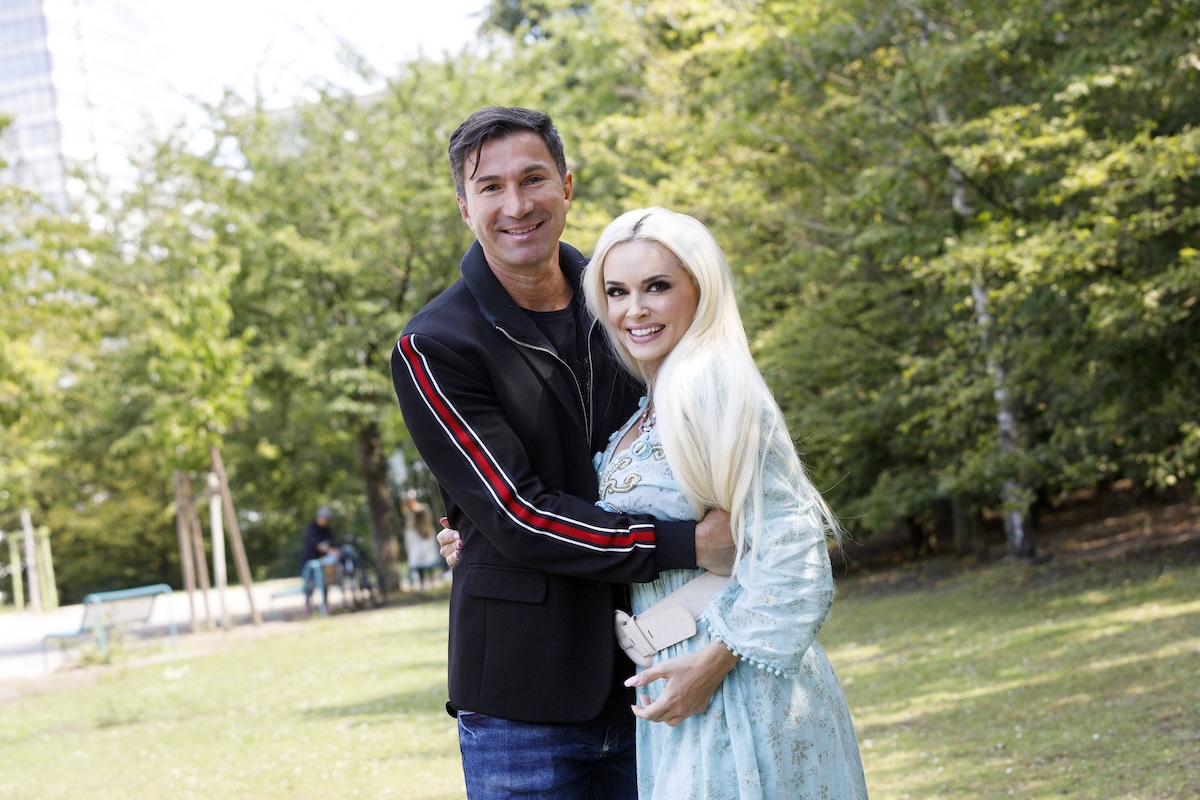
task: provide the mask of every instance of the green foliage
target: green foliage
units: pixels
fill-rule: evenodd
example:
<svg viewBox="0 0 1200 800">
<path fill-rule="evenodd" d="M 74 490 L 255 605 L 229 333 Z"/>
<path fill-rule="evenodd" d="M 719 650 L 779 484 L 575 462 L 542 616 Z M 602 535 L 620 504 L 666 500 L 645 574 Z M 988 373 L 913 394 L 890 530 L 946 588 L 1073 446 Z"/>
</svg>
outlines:
<svg viewBox="0 0 1200 800">
<path fill-rule="evenodd" d="M 105 242 L 77 220 L 47 214 L 38 205 L 35 197 L 12 186 L 0 185 L 0 529 L 13 536 L 20 528 L 20 511 L 29 510 L 36 526 L 47 523 L 40 509 L 57 499 L 45 483 L 45 476 L 59 475 L 71 467 L 70 438 L 78 421 L 64 411 L 63 400 L 87 371 L 98 339 L 91 325 L 95 302 L 88 294 L 87 268 L 91 251 Z M 4 582 L 11 597 L 11 578 Z M 7 545 L 2 556 L 7 563 Z"/>
<path fill-rule="evenodd" d="M 466 90 L 484 65 L 464 59 L 450 63 L 415 62 L 380 95 L 361 99 L 329 92 L 316 104 L 281 118 L 225 112 L 220 126 L 225 138 L 215 144 L 207 160 L 218 162 L 223 148 L 236 147 L 235 165 L 209 188 L 221 210 L 213 233 L 241 267 L 233 292 L 238 332 L 252 338 L 254 388 L 237 469 L 264 511 L 284 508 L 303 519 L 315 508 L 314 487 L 325 487 L 341 512 L 339 530 L 366 527 L 357 503 L 368 468 L 360 460 L 383 430 L 395 430 L 399 416 L 389 374 L 390 350 L 408 318 L 457 277 L 457 263 L 471 241 L 454 202 L 445 156 L 446 142 L 458 121 L 456 109 L 464 103 L 483 103 Z M 333 477 L 358 472 L 358 482 Z M 378 554 L 380 531 L 372 524 Z"/>
<path fill-rule="evenodd" d="M 1064 0 L 885 2 L 874 0 L 594 2 L 495 0 L 483 28 L 488 55 L 405 63 L 378 96 L 359 99 L 329 88 L 310 106 L 273 114 L 235 96 L 210 111 L 209 142 L 159 141 L 136 190 L 81 220 L 32 216 L 31 198 L 1 186 L 0 347 L 0 526 L 10 530 L 22 505 L 51 520 L 68 597 L 93 584 L 177 573 L 169 473 L 179 467 L 198 477 L 212 445 L 222 448 L 256 574 L 292 573 L 299 534 L 317 504 L 334 504 L 339 530 L 390 537 L 381 518 L 381 454 L 408 445 L 387 375 L 389 351 L 407 319 L 453 280 L 470 237 L 453 201 L 445 154 L 449 134 L 470 111 L 489 103 L 545 107 L 563 133 L 576 188 L 566 239 L 587 251 L 611 217 L 634 206 L 663 205 L 691 213 L 712 227 L 734 266 L 754 352 L 784 408 L 807 463 L 841 518 L 861 536 L 929 514 L 952 499 L 980 514 L 1001 510 L 1009 481 L 1047 502 L 1075 488 L 1126 478 L 1153 492 L 1195 488 L 1200 438 L 1195 398 L 1200 392 L 1200 195 L 1200 26 L 1196 0 Z M 1004 449 L 996 432 L 1001 389 L 1016 423 L 1016 448 Z"/>
<path fill-rule="evenodd" d="M 609 27 L 611 50 L 648 53 L 626 80 L 646 89 L 647 100 L 605 113 L 583 135 L 587 179 L 598 179 L 616 209 L 657 202 L 691 212 L 713 226 L 738 271 L 757 355 L 794 424 L 810 466 L 842 515 L 868 533 L 957 495 L 982 508 L 999 508 L 1002 484 L 1014 479 L 1046 495 L 1123 476 L 1160 487 L 1194 482 L 1195 471 L 1179 456 L 1194 446 L 1195 411 L 1180 400 L 1197 389 L 1195 279 L 1197 152 L 1195 4 L 1062 2 L 1048 15 L 1041 4 L 895 3 L 715 4 L 678 0 L 626 11 L 625 28 Z M 1017 453 L 1002 452 L 996 430 L 998 368 L 1021 434 Z M 597 25 L 563 13 L 558 23 L 584 29 Z M 990 322 L 982 328 L 975 291 L 986 299 Z M 593 17 L 623 19 L 599 3 Z"/>
<path fill-rule="evenodd" d="M 37 473 L 57 463 L 58 438 L 66 421 L 55 412 L 56 399 L 64 388 L 72 384 L 87 358 L 87 346 L 93 339 L 85 323 L 90 312 L 87 298 L 81 295 L 79 251 L 92 241 L 85 227 L 67 220 L 35 213 L 34 198 L 12 187 L 0 187 L 0 528 L 13 526 L 5 523 L 5 512 L 32 503 Z"/>
</svg>

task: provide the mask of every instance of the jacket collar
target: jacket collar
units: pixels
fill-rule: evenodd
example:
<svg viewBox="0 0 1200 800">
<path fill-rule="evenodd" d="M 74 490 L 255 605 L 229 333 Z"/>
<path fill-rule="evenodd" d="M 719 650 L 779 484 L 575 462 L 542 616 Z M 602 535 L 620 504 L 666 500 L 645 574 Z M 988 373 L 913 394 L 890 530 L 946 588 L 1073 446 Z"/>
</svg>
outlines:
<svg viewBox="0 0 1200 800">
<path fill-rule="evenodd" d="M 545 343 L 544 337 L 532 320 L 513 300 L 487 264 L 481 245 L 476 240 L 462 259 L 460 266 L 464 281 L 489 323 L 501 328 L 522 341 L 533 343 Z M 574 302 L 582 302 L 581 277 L 588 261 L 580 252 L 570 245 L 559 242 L 559 264 L 574 293 Z"/>
</svg>

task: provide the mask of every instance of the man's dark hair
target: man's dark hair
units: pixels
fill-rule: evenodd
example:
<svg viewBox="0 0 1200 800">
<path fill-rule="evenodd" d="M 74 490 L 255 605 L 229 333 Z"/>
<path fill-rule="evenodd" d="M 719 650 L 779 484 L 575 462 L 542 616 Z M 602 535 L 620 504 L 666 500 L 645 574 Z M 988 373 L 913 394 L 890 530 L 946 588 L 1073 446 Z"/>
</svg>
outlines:
<svg viewBox="0 0 1200 800">
<path fill-rule="evenodd" d="M 539 135 L 545 143 L 561 177 L 565 180 L 567 170 L 563 142 L 550 117 L 542 112 L 525 108 L 492 106 L 476 111 L 459 126 L 450 138 L 449 157 L 456 195 L 465 199 L 465 162 L 468 154 L 474 154 L 477 169 L 481 154 L 482 146 L 489 141 L 500 139 L 521 131 L 530 131 Z"/>
</svg>

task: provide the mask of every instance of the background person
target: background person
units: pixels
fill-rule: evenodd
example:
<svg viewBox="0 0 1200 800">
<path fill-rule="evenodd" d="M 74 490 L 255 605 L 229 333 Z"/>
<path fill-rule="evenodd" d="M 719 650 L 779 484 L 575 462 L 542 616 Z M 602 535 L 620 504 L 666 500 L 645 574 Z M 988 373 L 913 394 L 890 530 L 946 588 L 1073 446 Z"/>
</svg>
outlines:
<svg viewBox="0 0 1200 800">
<path fill-rule="evenodd" d="M 339 551 L 335 541 L 335 534 L 331 526 L 332 512 L 328 507 L 322 506 L 317 511 L 313 519 L 306 528 L 302 553 L 301 567 L 311 559 L 324 560 L 328 563 L 332 563 L 336 560 Z"/>
<path fill-rule="evenodd" d="M 305 579 L 305 605 L 306 611 L 311 608 L 311 595 L 316 586 L 315 581 L 304 573 L 304 566 L 311 560 L 318 560 L 324 565 L 336 563 L 339 557 L 339 549 L 335 542 L 335 534 L 331 526 L 332 512 L 329 507 L 321 506 L 317 511 L 313 520 L 308 524 L 304 536 L 301 561 L 301 574 Z M 328 608 L 328 587 L 324 584 L 322 601 Z"/>
<path fill-rule="evenodd" d="M 404 504 L 404 517 L 405 521 L 404 540 L 410 586 L 414 590 L 418 590 L 435 587 L 438 575 L 443 571 L 445 565 L 440 556 L 431 507 L 414 497 L 408 497 Z"/>
</svg>

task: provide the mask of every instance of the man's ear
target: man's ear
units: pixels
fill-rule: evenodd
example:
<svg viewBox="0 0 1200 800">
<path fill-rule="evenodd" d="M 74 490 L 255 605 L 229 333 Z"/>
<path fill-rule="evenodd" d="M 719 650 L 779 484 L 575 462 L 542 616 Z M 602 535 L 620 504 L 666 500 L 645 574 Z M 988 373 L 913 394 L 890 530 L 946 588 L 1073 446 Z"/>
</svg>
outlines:
<svg viewBox="0 0 1200 800">
<path fill-rule="evenodd" d="M 467 203 L 463 197 L 456 195 L 456 201 L 460 210 L 461 217 L 468 226 L 473 232 L 473 224 L 468 209 Z"/>
</svg>

